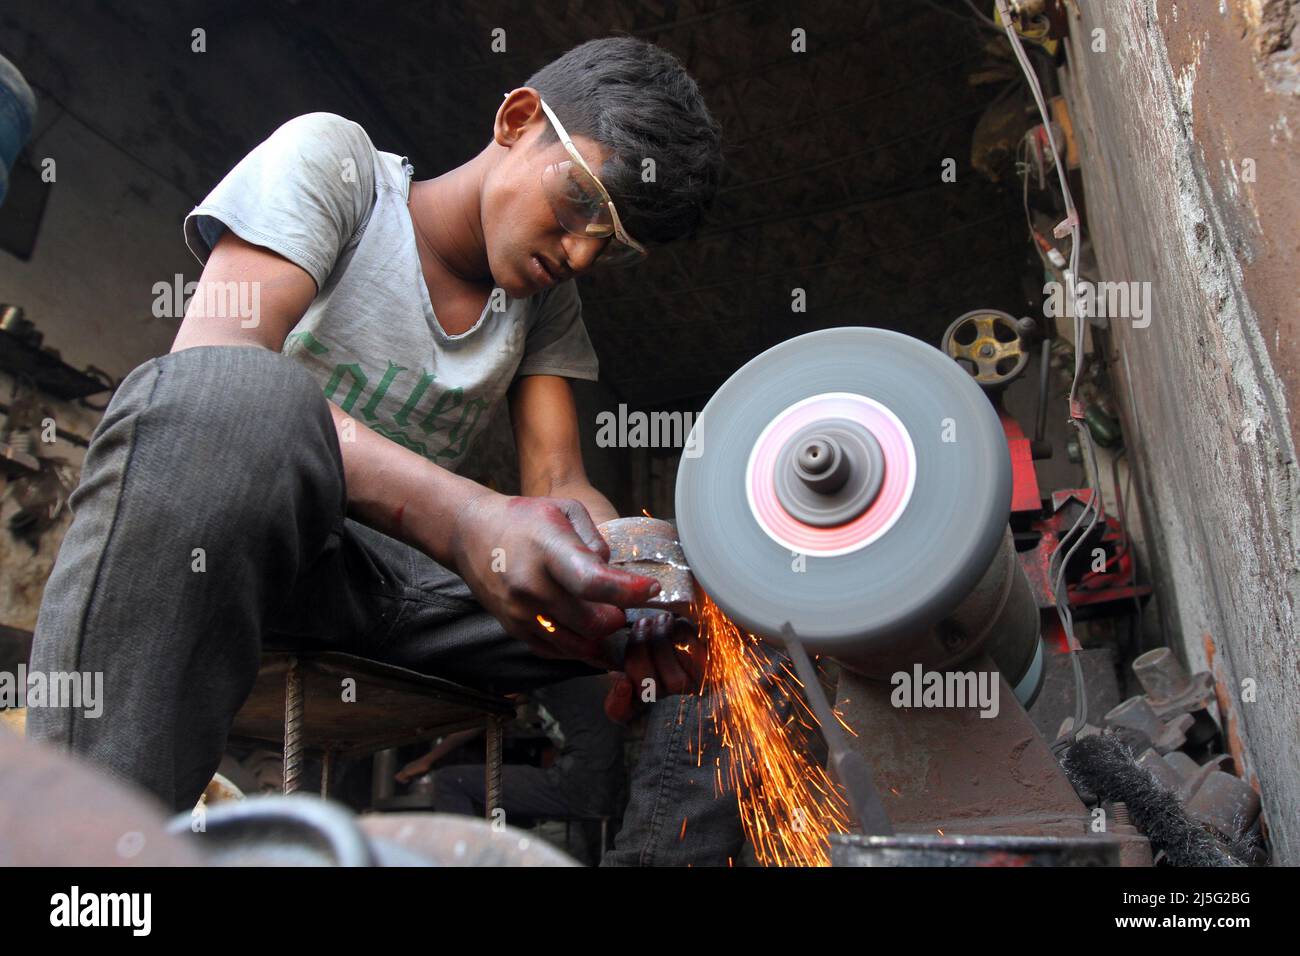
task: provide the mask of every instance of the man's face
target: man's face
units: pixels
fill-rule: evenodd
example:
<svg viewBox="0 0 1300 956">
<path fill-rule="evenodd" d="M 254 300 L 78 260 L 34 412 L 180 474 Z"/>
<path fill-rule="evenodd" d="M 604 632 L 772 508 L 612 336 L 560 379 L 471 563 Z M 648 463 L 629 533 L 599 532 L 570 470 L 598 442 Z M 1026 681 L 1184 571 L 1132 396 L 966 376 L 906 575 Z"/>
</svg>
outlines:
<svg viewBox="0 0 1300 956">
<path fill-rule="evenodd" d="M 481 205 L 482 223 L 489 268 L 495 284 L 513 298 L 526 298 L 589 269 L 611 239 L 580 237 L 565 230 L 559 223 L 542 187 L 542 172 L 549 165 L 569 160 L 568 153 L 558 139 L 540 147 L 537 142 L 551 129 L 540 109 L 536 110 L 484 181 Z M 609 154 L 598 142 L 577 134 L 572 141 L 597 175 Z M 513 115 L 506 104 L 502 109 L 508 123 Z M 499 114 L 497 143 L 501 144 L 501 118 Z"/>
</svg>

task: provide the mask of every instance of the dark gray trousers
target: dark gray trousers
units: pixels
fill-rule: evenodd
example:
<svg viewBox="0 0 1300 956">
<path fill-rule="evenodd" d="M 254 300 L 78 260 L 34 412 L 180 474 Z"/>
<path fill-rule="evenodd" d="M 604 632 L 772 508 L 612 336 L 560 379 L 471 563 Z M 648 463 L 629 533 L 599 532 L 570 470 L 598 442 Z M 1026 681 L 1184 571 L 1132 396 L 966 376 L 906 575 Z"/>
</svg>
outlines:
<svg viewBox="0 0 1300 956">
<path fill-rule="evenodd" d="M 346 492 L 336 432 L 322 390 L 304 369 L 286 357 L 257 348 L 200 347 L 154 358 L 125 378 L 92 436 L 79 485 L 69 500 L 74 516 L 45 589 L 33 647 L 32 670 L 103 673 L 103 716 L 90 719 L 74 708 L 35 708 L 28 715 L 29 735 L 65 746 L 183 811 L 193 805 L 220 761 L 234 716 L 252 688 L 262 647 L 272 644 L 348 651 L 494 692 L 521 691 L 594 671 L 580 663 L 537 658 L 479 606 L 462 580 L 417 550 L 346 517 Z M 683 724 L 696 727 L 700 698 L 672 696 L 652 705 L 626 824 L 606 862 L 724 864 L 742 843 L 734 795 L 714 796 L 709 776 L 695 773 L 696 757 L 686 752 Z M 681 815 L 690 814 L 696 838 L 684 847 L 678 839 Z"/>
</svg>

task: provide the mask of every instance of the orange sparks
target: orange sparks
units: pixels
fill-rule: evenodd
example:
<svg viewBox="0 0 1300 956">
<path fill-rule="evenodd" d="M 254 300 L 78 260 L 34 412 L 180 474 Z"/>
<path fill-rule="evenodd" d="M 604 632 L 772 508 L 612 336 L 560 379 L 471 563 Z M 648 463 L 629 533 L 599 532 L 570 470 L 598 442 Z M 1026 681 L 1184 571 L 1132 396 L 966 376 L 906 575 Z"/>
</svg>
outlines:
<svg viewBox="0 0 1300 956">
<path fill-rule="evenodd" d="M 645 517 L 653 519 L 653 515 L 650 514 L 646 508 L 642 508 L 642 513 Z"/>
<path fill-rule="evenodd" d="M 538 614 L 535 618 L 541 626 L 549 633 L 554 633 L 556 629 L 553 622 Z"/>
<path fill-rule="evenodd" d="M 687 818 L 683 818 L 681 828 L 679 834 L 679 842 L 684 839 L 687 823 Z"/>
<path fill-rule="evenodd" d="M 784 667 L 769 674 L 759 638 L 741 631 L 707 595 L 702 595 L 696 616 L 706 651 L 703 687 L 714 702 L 711 716 L 721 748 L 730 752 L 724 774 L 720 757 L 715 759 L 717 791 L 729 789 L 737 794 L 742 824 L 761 865 L 829 865 L 829 833 L 848 831 L 849 823 L 847 804 L 841 791 L 808 755 L 808 735 L 817 724 L 800 696 L 798 680 Z M 773 699 L 783 697 L 810 714 L 811 722 L 782 718 Z"/>
<path fill-rule="evenodd" d="M 838 723 L 843 727 L 846 732 L 855 737 L 858 736 L 856 732 L 845 720 L 842 715 L 838 710 L 832 709 L 832 713 L 835 717 Z"/>
</svg>

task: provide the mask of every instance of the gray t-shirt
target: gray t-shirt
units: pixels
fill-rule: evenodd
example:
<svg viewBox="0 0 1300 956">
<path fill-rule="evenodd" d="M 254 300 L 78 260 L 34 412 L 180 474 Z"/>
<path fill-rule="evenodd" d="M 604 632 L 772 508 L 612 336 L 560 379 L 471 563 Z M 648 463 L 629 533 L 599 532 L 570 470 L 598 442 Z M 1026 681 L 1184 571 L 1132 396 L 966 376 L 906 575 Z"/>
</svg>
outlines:
<svg viewBox="0 0 1300 956">
<path fill-rule="evenodd" d="M 319 293 L 285 341 L 283 353 L 302 363 L 321 384 L 325 397 L 375 431 L 453 471 L 459 468 L 517 376 L 542 374 L 596 380 L 598 365 L 581 317 L 581 302 L 571 279 L 530 298 L 515 300 L 496 288 L 476 324 L 466 332 L 450 336 L 438 325 L 425 283 L 407 203 L 413 170 L 404 157 L 376 150 L 360 125 L 330 113 L 311 113 L 288 121 L 245 157 L 186 218 L 183 231 L 189 247 L 202 263 L 226 227 L 250 243 L 269 248 L 310 273 Z"/>
</svg>

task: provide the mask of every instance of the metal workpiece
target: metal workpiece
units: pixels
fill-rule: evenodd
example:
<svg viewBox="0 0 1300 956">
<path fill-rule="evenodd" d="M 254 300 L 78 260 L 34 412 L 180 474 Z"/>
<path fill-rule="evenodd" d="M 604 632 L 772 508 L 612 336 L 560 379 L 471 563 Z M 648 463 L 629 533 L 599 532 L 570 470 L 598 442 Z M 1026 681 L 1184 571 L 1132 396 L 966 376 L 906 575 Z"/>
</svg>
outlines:
<svg viewBox="0 0 1300 956">
<path fill-rule="evenodd" d="M 971 614 L 961 627 L 936 638 L 934 632 L 987 577 L 994 605 L 1020 604 L 997 586 L 1007 584 L 1001 569 L 991 570 L 1006 537 L 1011 491 L 1011 466 L 1006 440 L 996 412 L 970 376 L 938 350 L 914 338 L 886 330 L 852 327 L 821 330 L 783 342 L 742 366 L 712 397 L 695 425 L 707 437 L 698 456 L 682 458 L 676 484 L 676 521 L 684 555 L 701 588 L 743 629 L 776 643 L 787 621 L 811 653 L 832 656 L 854 669 L 878 674 L 917 661 L 936 666 L 973 652 L 989 636 Z M 850 463 L 847 476 L 833 464 L 831 481 L 819 482 L 813 450 L 844 453 L 851 442 L 842 436 L 866 433 L 881 457 L 869 451 Z M 820 525 L 809 512 L 836 514 L 840 524 Z M 800 487 L 799 503 L 787 508 L 792 487 Z M 1032 657 L 1032 640 L 1024 641 L 1025 657 Z"/>
<path fill-rule="evenodd" d="M 888 836 L 849 834 L 831 835 L 831 862 L 833 867 L 891 867 L 914 866 L 937 867 L 1076 867 L 1107 867 L 1120 865 L 1120 842 L 1105 835 L 1070 837 L 998 835 L 942 835 L 930 833 L 913 833 Z"/>
<path fill-rule="evenodd" d="M 1187 735 L 1195 723 L 1195 718 L 1188 713 L 1174 714 L 1168 722 L 1158 717 L 1145 696 L 1135 696 L 1124 701 L 1104 715 L 1103 722 L 1105 727 L 1138 734 L 1140 742 L 1148 742 L 1158 753 L 1165 754 L 1181 749 L 1187 740 Z"/>
<path fill-rule="evenodd" d="M 1134 660 L 1132 666 L 1152 710 L 1157 717 L 1164 719 L 1174 714 L 1189 713 L 1208 708 L 1215 699 L 1214 677 L 1206 670 L 1190 676 L 1185 667 L 1170 648 L 1160 647 L 1144 653 Z"/>
<path fill-rule="evenodd" d="M 636 516 L 615 519 L 602 523 L 598 528 L 610 551 L 609 565 L 631 572 L 654 578 L 661 584 L 661 592 L 641 605 L 646 608 L 666 610 L 682 616 L 690 616 L 697 598 L 695 580 L 688 565 L 674 524 L 667 520 Z"/>
</svg>

